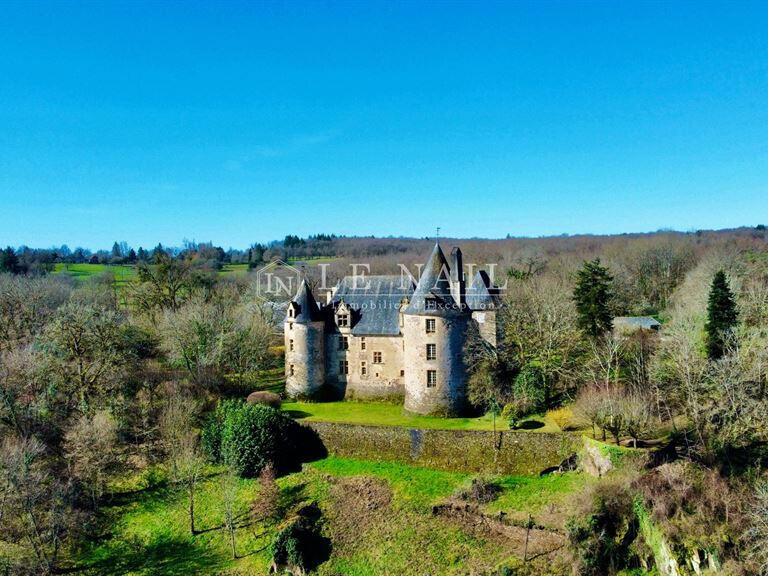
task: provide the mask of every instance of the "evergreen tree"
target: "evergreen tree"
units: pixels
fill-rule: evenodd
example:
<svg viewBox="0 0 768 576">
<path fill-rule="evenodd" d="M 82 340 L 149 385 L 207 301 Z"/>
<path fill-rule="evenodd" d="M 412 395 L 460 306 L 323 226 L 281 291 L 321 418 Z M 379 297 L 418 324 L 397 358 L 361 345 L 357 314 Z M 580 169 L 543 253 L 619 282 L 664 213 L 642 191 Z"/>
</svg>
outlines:
<svg viewBox="0 0 768 576">
<path fill-rule="evenodd" d="M 18 258 L 13 248 L 9 246 L 4 250 L 0 250 L 0 272 L 8 272 L 14 274 L 20 273 L 20 268 Z"/>
<path fill-rule="evenodd" d="M 137 254 L 136 252 L 132 247 L 129 251 L 127 259 L 129 263 L 135 263 L 137 259 Z"/>
<path fill-rule="evenodd" d="M 707 339 L 707 351 L 710 359 L 717 359 L 723 356 L 725 347 L 725 342 L 729 333 L 735 326 L 737 322 L 737 311 L 734 298 L 727 281 L 724 271 L 720 270 L 714 276 L 709 295 L 707 311 L 708 317 L 705 328 Z"/>
<path fill-rule="evenodd" d="M 593 337 L 597 337 L 612 329 L 612 315 L 610 311 L 609 304 L 611 297 L 611 286 L 613 279 L 609 272 L 607 267 L 601 266 L 599 258 L 589 262 L 585 262 L 581 270 L 579 270 L 574 296 L 578 313 L 578 325 L 587 334 Z"/>
<path fill-rule="evenodd" d="M 122 258 L 123 254 L 120 246 L 118 242 L 114 242 L 113 246 L 111 250 L 111 256 L 113 260 L 118 260 Z"/>
<path fill-rule="evenodd" d="M 137 254 L 137 260 L 141 262 L 144 262 L 148 260 L 148 254 L 146 250 L 142 247 L 139 247 Z"/>
</svg>

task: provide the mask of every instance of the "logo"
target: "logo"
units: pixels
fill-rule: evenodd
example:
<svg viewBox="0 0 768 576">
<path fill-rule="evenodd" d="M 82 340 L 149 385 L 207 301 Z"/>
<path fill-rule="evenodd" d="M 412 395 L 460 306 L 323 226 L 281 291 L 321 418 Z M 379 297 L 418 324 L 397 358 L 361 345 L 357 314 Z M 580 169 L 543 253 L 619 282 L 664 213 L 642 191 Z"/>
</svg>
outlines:
<svg viewBox="0 0 768 576">
<path fill-rule="evenodd" d="M 302 271 L 281 260 L 276 259 L 259 269 L 256 273 L 256 295 L 263 300 L 270 302 L 288 302 L 295 296 L 297 292 L 302 279 Z"/>
</svg>

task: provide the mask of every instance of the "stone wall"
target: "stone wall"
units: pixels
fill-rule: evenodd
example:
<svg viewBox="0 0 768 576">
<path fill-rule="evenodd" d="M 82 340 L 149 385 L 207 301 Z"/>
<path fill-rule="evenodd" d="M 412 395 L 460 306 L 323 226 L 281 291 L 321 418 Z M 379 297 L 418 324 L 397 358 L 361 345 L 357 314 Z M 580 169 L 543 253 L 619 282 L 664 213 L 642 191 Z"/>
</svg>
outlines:
<svg viewBox="0 0 768 576">
<path fill-rule="evenodd" d="M 412 429 L 396 427 L 382 427 L 320 422 L 309 422 L 304 424 L 316 431 L 329 453 L 343 457 L 380 460 L 394 460 L 433 468 L 474 473 L 483 473 L 522 475 L 538 475 L 544 470 L 558 465 L 568 456 L 578 450 L 582 443 L 578 436 L 565 433 L 543 433 L 512 431 L 497 432 L 496 439 L 491 431 L 461 431 Z"/>
<path fill-rule="evenodd" d="M 312 397 L 319 392 L 325 381 L 325 339 L 323 322 L 300 323 L 287 321 L 284 328 L 285 356 L 286 393 L 291 397 Z"/>
<path fill-rule="evenodd" d="M 463 358 L 463 350 L 469 316 L 464 314 L 447 317 L 420 315 L 404 315 L 405 360 L 405 409 L 411 412 L 422 414 L 458 415 L 464 411 L 466 399 L 466 376 Z M 427 370 L 435 370 L 437 379 L 434 387 L 427 387 Z M 428 343 L 436 346 L 436 359 L 427 360 L 426 348 Z M 435 320 L 436 329 L 434 333 L 426 333 L 426 322 L 427 318 Z"/>
<path fill-rule="evenodd" d="M 349 333 L 332 333 L 326 337 L 327 363 L 327 378 L 329 385 L 337 389 L 340 397 L 353 398 L 392 398 L 404 395 L 404 378 L 401 373 L 404 368 L 403 338 L 399 336 L 354 336 Z M 339 363 L 342 359 L 348 361 L 348 372 L 346 376 L 339 373 Z M 347 336 L 348 350 L 342 350 L 339 345 L 339 336 Z M 381 352 L 382 363 L 374 364 L 374 352 Z M 365 363 L 366 375 L 362 374 L 362 364 Z"/>
</svg>

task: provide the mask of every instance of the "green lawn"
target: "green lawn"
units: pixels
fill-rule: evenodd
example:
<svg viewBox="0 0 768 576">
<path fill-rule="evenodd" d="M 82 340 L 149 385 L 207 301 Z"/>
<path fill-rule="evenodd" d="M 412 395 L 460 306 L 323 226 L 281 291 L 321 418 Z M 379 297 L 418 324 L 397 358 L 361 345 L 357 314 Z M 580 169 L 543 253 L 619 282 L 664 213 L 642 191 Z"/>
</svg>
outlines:
<svg viewBox="0 0 768 576">
<path fill-rule="evenodd" d="M 295 418 L 310 421 L 321 421 L 368 425 L 432 429 L 461 430 L 493 430 L 493 419 L 489 414 L 473 418 L 451 418 L 411 415 L 405 413 L 401 404 L 378 402 L 342 402 L 284 402 L 283 409 L 290 412 Z M 559 428 L 552 420 L 545 416 L 530 416 L 522 422 L 519 428 L 535 432 L 560 432 Z M 508 429 L 508 423 L 497 416 L 496 421 L 497 430 Z"/>
<path fill-rule="evenodd" d="M 84 281 L 102 273 L 109 272 L 113 274 L 117 285 L 122 285 L 127 283 L 135 277 L 136 269 L 134 266 L 122 265 L 90 264 L 91 263 L 75 264 L 56 263 L 54 270 L 54 274 L 58 274 L 70 276 L 74 278 L 78 281 Z"/>
<path fill-rule="evenodd" d="M 486 538 L 453 521 L 432 514 L 431 506 L 444 501 L 470 479 L 470 475 L 424 468 L 393 462 L 373 462 L 330 457 L 305 466 L 302 471 L 278 479 L 281 509 L 288 513 L 303 502 L 317 501 L 323 513 L 322 531 L 332 542 L 330 558 L 316 572 L 321 575 L 370 576 L 379 575 L 466 574 L 468 569 L 483 573 L 502 564 L 518 562 L 513 545 Z M 188 529 L 185 493 L 167 487 L 162 468 L 155 468 L 151 474 L 139 474 L 113 485 L 102 512 L 101 533 L 79 548 L 68 552 L 66 571 L 86 575 L 140 575 L 145 576 L 211 574 L 231 575 L 266 574 L 270 562 L 269 546 L 279 526 L 251 523 L 246 510 L 258 491 L 257 480 L 237 480 L 236 512 L 238 516 L 237 545 L 238 559 L 231 558 L 228 536 L 222 526 L 224 517 L 223 490 L 224 475 L 220 469 L 212 468 L 201 483 L 196 500 L 196 522 L 199 533 L 192 536 Z M 509 513 L 537 513 L 542 501 L 559 502 L 584 484 L 580 474 L 571 473 L 558 477 L 499 477 L 502 490 L 498 501 L 486 506 L 488 513 L 503 509 Z M 375 507 L 366 506 L 367 491 L 350 493 L 358 481 L 377 483 L 388 496 Z"/>
</svg>

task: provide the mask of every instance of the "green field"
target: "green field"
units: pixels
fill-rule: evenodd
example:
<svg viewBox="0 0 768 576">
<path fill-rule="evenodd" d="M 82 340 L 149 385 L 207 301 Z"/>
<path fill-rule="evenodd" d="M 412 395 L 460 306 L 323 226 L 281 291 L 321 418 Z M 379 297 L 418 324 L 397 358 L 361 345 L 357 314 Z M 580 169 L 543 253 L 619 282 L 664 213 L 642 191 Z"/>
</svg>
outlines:
<svg viewBox="0 0 768 576">
<path fill-rule="evenodd" d="M 248 264 L 225 264 L 219 272 L 219 276 L 226 277 L 244 276 L 248 274 L 249 271 Z"/>
<path fill-rule="evenodd" d="M 412 428 L 458 430 L 493 430 L 493 420 L 490 414 L 473 418 L 448 418 L 412 415 L 405 413 L 401 404 L 378 402 L 365 402 L 344 401 L 319 403 L 309 402 L 284 402 L 283 409 L 290 412 L 295 418 L 308 421 L 320 421 L 382 426 L 392 426 Z M 547 416 L 530 416 L 521 423 L 520 428 L 535 432 L 559 432 L 560 428 Z M 496 421 L 497 430 L 508 429 L 508 423 L 497 416 Z"/>
<path fill-rule="evenodd" d="M 316 501 L 323 513 L 322 532 L 331 542 L 330 558 L 316 572 L 321 575 L 370 576 L 382 574 L 466 574 L 468 570 L 487 570 L 519 562 L 524 529 L 499 539 L 464 522 L 432 514 L 432 506 L 447 500 L 471 478 L 466 474 L 434 470 L 390 462 L 371 462 L 330 457 L 305 466 L 302 471 L 279 479 L 281 511 L 287 515 L 303 502 Z M 101 521 L 101 537 L 70 553 L 67 571 L 80 574 L 119 575 L 266 574 L 270 559 L 269 546 L 279 526 L 251 522 L 246 510 L 259 489 L 257 480 L 237 480 L 236 511 L 238 515 L 237 560 L 231 557 L 228 535 L 223 527 L 224 509 L 222 498 L 225 476 L 220 469 L 211 469 L 200 486 L 196 502 L 196 523 L 200 532 L 193 537 L 188 530 L 185 494 L 166 485 L 163 468 L 154 468 L 151 474 L 137 475 L 115 485 Z M 587 481 L 581 474 L 569 473 L 562 476 L 541 478 L 503 477 L 497 479 L 502 491 L 497 501 L 483 507 L 488 514 L 501 510 L 523 516 L 542 513 L 542 501 L 561 506 L 565 499 Z M 543 540 L 531 542 L 531 550 L 555 551 L 549 532 Z M 545 556 L 539 561 L 546 563 L 552 559 Z"/>
<path fill-rule="evenodd" d="M 81 264 L 74 264 L 56 263 L 54 270 L 54 274 L 66 275 L 71 277 L 78 281 L 83 281 L 104 273 L 110 273 L 114 275 L 116 285 L 125 285 L 136 277 L 136 267 L 127 265 L 116 265 L 94 264 L 85 263 Z"/>
</svg>

